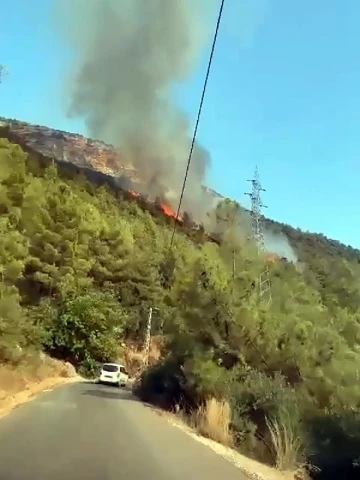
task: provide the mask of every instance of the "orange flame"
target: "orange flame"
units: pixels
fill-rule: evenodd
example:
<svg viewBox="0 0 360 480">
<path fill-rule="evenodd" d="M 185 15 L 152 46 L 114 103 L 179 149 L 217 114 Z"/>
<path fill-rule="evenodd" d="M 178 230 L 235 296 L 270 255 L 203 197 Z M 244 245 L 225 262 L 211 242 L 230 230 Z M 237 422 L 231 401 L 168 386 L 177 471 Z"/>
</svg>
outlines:
<svg viewBox="0 0 360 480">
<path fill-rule="evenodd" d="M 266 252 L 264 258 L 266 263 L 275 263 L 279 261 L 280 259 L 280 258 L 277 254 L 268 252 Z"/>
<path fill-rule="evenodd" d="M 175 212 L 171 209 L 171 207 L 164 203 L 160 203 L 160 207 L 163 213 L 170 217 L 177 219 L 180 221 L 184 220 L 180 214 L 177 216 Z M 126 191 L 134 197 L 138 197 L 137 198 L 141 197 L 141 194 L 133 190 L 130 189 Z"/>
<path fill-rule="evenodd" d="M 132 196 L 139 197 L 140 197 L 140 194 L 137 192 L 133 190 L 128 190 L 128 194 L 129 192 Z"/>
<path fill-rule="evenodd" d="M 180 220 L 181 222 L 182 218 L 180 214 L 177 216 L 175 212 L 167 205 L 165 203 L 161 203 L 160 206 L 161 209 L 167 216 Z"/>
</svg>

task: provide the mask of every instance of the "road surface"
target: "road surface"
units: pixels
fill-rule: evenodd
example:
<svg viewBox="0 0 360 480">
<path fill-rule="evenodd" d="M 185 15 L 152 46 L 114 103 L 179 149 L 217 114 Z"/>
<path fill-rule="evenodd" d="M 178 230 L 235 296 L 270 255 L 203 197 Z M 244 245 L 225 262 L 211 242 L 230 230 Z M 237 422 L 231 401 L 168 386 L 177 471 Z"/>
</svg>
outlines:
<svg viewBox="0 0 360 480">
<path fill-rule="evenodd" d="M 17 408 L 9 415 L 0 420 L 0 480 L 187 480 L 246 480 L 240 470 L 229 462 L 189 436 L 181 430 L 169 424 L 166 420 L 134 398 L 129 391 L 106 386 L 80 382 L 66 385 L 42 394 L 36 399 Z"/>
</svg>

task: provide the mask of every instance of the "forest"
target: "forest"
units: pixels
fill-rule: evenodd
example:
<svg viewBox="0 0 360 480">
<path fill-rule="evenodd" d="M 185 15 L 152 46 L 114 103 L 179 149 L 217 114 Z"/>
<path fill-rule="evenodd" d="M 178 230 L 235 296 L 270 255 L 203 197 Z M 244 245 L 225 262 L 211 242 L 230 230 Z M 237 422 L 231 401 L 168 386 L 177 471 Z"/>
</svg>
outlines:
<svg viewBox="0 0 360 480">
<path fill-rule="evenodd" d="M 162 215 L 154 215 L 105 185 L 95 185 L 80 174 L 71 177 L 52 162 L 45 168 L 18 146 L 0 138 L 0 362 L 16 364 L 24 360 L 21 352 L 41 349 L 55 357 L 71 361 L 83 372 L 94 373 L 99 363 L 115 358 L 122 341 L 143 342 L 148 307 L 155 306 L 154 333 L 164 339 L 161 360 L 143 373 L 137 390 L 140 397 L 169 409 L 178 404 L 187 414 L 211 398 L 227 401 L 231 409 L 231 433 L 236 448 L 262 462 L 277 463 L 273 453 L 274 433 L 284 442 L 296 439 L 295 458 L 287 460 L 306 466 L 314 477 L 339 479 L 359 475 L 360 443 L 360 252 L 323 236 L 307 233 L 268 220 L 268 228 L 287 236 L 299 263 L 283 261 L 269 263 L 273 301 L 268 309 L 254 287 L 265 264 L 250 239 L 238 232 L 241 219 L 234 225 L 229 222 L 222 232 L 220 246 L 200 234 L 177 231 L 173 248 L 169 249 L 173 223 Z M 242 215 L 242 209 L 226 199 L 213 213 L 215 217 Z"/>
</svg>

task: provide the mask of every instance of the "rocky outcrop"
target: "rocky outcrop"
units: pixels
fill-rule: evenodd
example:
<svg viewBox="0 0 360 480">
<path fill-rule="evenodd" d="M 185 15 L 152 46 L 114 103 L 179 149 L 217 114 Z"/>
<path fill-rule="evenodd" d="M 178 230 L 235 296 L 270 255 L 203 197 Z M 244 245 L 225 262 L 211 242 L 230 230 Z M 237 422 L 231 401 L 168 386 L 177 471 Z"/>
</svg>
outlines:
<svg viewBox="0 0 360 480">
<path fill-rule="evenodd" d="M 106 143 L 79 135 L 38 125 L 35 125 L 13 119 L 8 119 L 0 117 L 0 137 L 8 138 L 12 142 L 19 144 L 26 152 L 39 154 L 44 158 L 50 160 L 54 160 L 59 163 L 73 165 L 80 169 L 92 170 L 93 172 L 102 174 L 115 179 L 122 179 L 119 186 L 126 184 L 127 179 L 129 182 L 129 189 L 142 182 L 138 171 L 121 156 L 115 147 Z M 208 187 L 203 186 L 204 190 L 209 194 L 217 198 L 222 198 L 222 196 Z"/>
</svg>

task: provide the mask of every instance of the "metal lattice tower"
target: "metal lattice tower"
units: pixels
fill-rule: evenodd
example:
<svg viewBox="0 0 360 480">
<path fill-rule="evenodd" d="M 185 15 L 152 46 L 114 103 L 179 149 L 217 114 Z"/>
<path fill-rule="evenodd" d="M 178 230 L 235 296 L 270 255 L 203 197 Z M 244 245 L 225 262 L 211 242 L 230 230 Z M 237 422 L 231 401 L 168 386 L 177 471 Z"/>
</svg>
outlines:
<svg viewBox="0 0 360 480">
<path fill-rule="evenodd" d="M 253 238 L 257 246 L 259 255 L 264 256 L 265 252 L 265 246 L 263 224 L 262 208 L 267 208 L 267 206 L 262 203 L 261 192 L 266 191 L 261 186 L 258 169 L 256 166 L 254 178 L 248 181 L 252 183 L 252 189 L 251 193 L 247 193 L 251 199 L 251 211 L 252 233 Z M 259 296 L 266 301 L 266 306 L 271 306 L 272 298 L 270 275 L 267 265 L 264 270 L 260 275 L 258 280 Z"/>
</svg>

